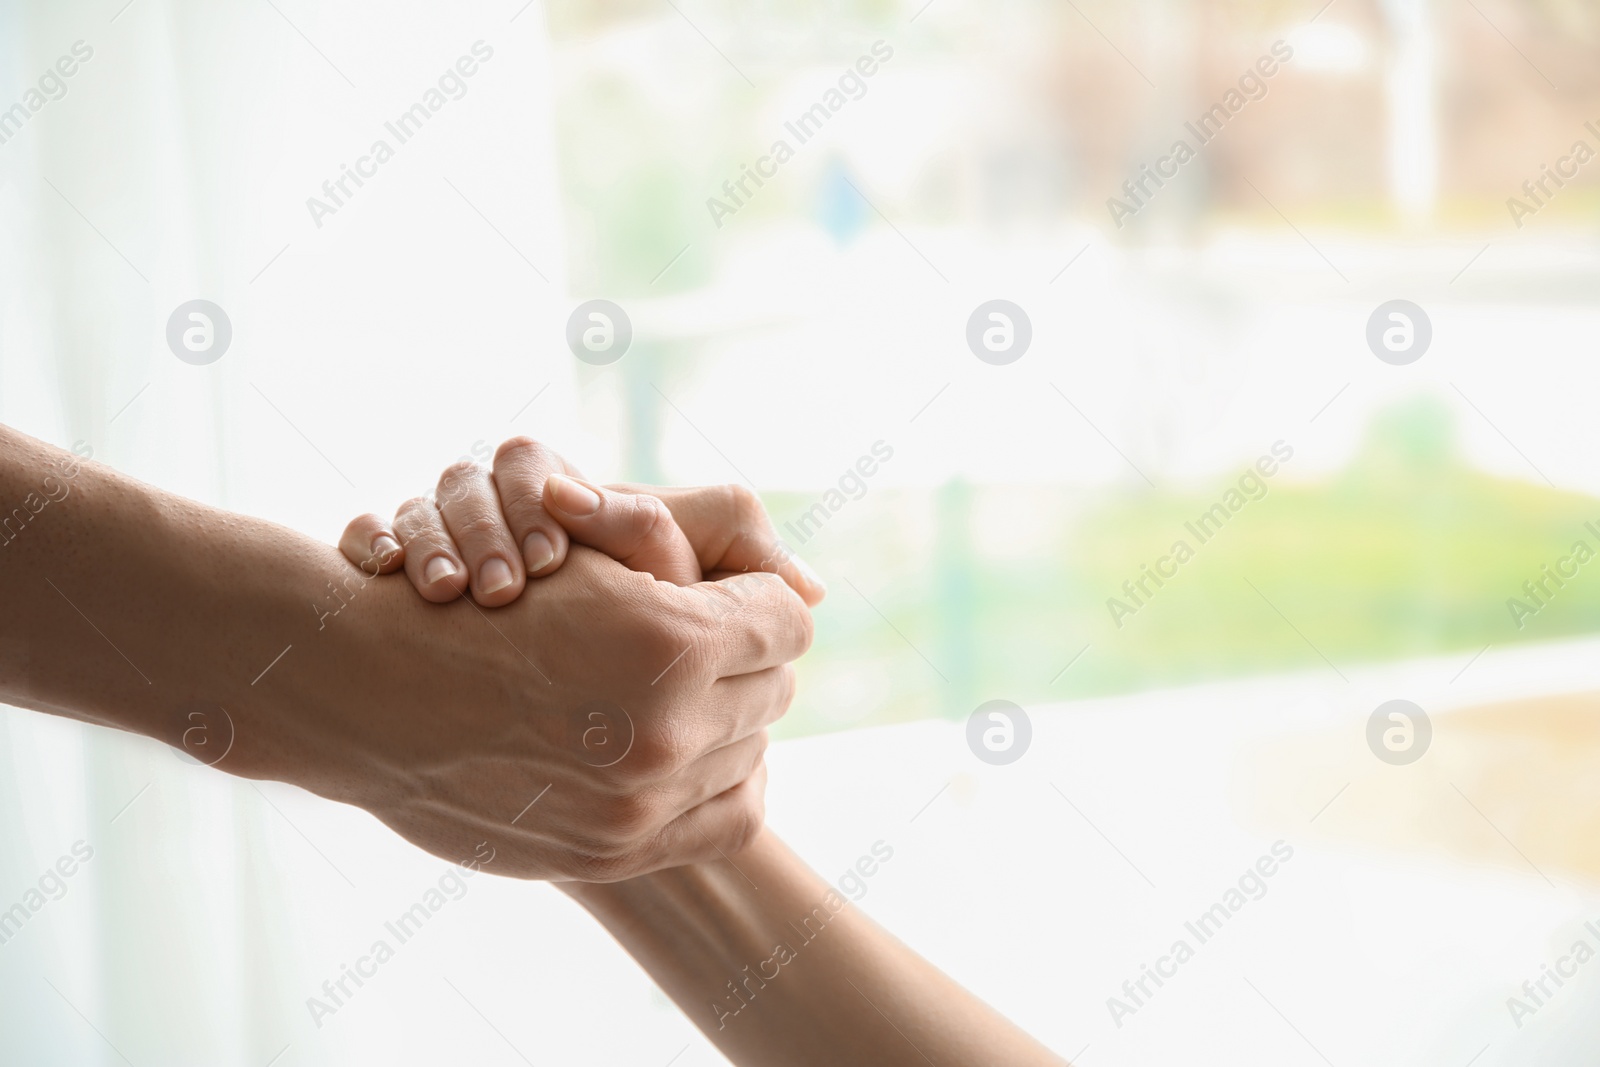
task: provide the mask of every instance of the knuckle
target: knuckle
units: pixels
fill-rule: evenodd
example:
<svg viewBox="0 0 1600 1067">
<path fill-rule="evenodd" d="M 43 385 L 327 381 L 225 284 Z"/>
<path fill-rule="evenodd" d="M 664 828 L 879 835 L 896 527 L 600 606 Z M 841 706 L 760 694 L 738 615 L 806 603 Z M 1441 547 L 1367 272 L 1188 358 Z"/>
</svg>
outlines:
<svg viewBox="0 0 1600 1067">
<path fill-rule="evenodd" d="M 400 537 L 403 543 L 408 543 L 422 535 L 430 528 L 434 506 L 432 501 L 424 497 L 413 497 L 400 505 L 393 526 L 394 530 Z"/>
<path fill-rule="evenodd" d="M 794 657 L 797 648 L 802 651 L 810 646 L 812 626 L 808 611 L 793 611 L 788 599 L 791 595 L 778 578 L 764 574 L 758 577 L 762 585 L 751 593 L 751 600 L 759 599 L 745 616 L 745 625 L 751 645 L 758 656 L 764 660 L 782 655 L 786 660 Z"/>
<path fill-rule="evenodd" d="M 516 435 L 502 442 L 497 448 L 494 455 L 494 461 L 497 465 L 510 460 L 536 462 L 553 454 L 548 448 L 538 441 L 526 435 Z"/>
<path fill-rule="evenodd" d="M 600 821 L 599 832 L 606 840 L 618 843 L 624 843 L 636 841 L 654 829 L 659 819 L 659 805 L 653 794 L 645 789 L 626 793 L 603 802 L 599 807 L 598 813 Z"/>
<path fill-rule="evenodd" d="M 756 660 L 763 663 L 769 661 L 779 646 L 779 641 L 771 627 L 757 621 L 747 627 L 750 651 Z"/>
<path fill-rule="evenodd" d="M 340 548 L 348 555 L 352 553 L 365 557 L 369 550 L 370 543 L 385 524 L 375 516 L 369 514 L 357 517 L 347 525 L 340 538 Z"/>
<path fill-rule="evenodd" d="M 457 499 L 458 495 L 466 492 L 482 475 L 482 469 L 472 460 L 459 460 L 445 468 L 438 481 L 436 494 L 440 499 L 449 500 Z"/>
<path fill-rule="evenodd" d="M 766 515 L 764 506 L 759 496 L 747 486 L 741 483 L 729 483 L 722 488 L 728 499 L 728 509 L 738 523 L 743 525 L 764 523 Z"/>
<path fill-rule="evenodd" d="M 421 513 L 425 514 L 434 508 L 434 503 L 432 499 L 426 496 L 418 495 L 404 501 L 397 510 L 397 515 L 404 516 L 409 516 Z"/>
<path fill-rule="evenodd" d="M 735 853 L 742 851 L 754 843 L 764 825 L 764 802 L 760 794 L 753 790 L 748 790 L 749 796 L 740 803 L 729 831 L 730 852 Z"/>
<path fill-rule="evenodd" d="M 798 683 L 796 670 L 792 663 L 785 663 L 779 667 L 779 697 L 778 706 L 781 713 L 786 713 L 796 696 Z"/>
<path fill-rule="evenodd" d="M 670 776 L 687 763 L 691 755 L 690 745 L 683 729 L 674 722 L 668 721 L 646 729 L 641 729 L 636 737 L 633 753 L 638 758 L 631 761 L 631 770 L 636 780 L 655 780 Z"/>
<path fill-rule="evenodd" d="M 464 540 L 491 540 L 496 538 L 503 528 L 498 516 L 479 511 L 465 517 L 453 523 L 457 535 Z"/>
<path fill-rule="evenodd" d="M 508 517 L 518 517 L 529 519 L 542 510 L 542 485 L 531 484 L 529 479 L 518 476 L 501 476 L 496 478 L 495 485 L 501 504 L 501 508 Z"/>
<path fill-rule="evenodd" d="M 809 610 L 802 610 L 797 613 L 792 613 L 794 618 L 796 645 L 798 649 L 798 655 L 803 655 L 810 650 L 814 640 L 815 632 L 814 620 Z"/>
<path fill-rule="evenodd" d="M 666 695 L 701 688 L 715 678 L 714 663 L 717 617 L 700 595 L 687 595 L 681 590 L 647 579 L 648 584 L 641 587 L 640 608 L 625 621 L 621 639 L 635 654 L 644 683 L 654 692 Z"/>
<path fill-rule="evenodd" d="M 737 627 L 742 641 L 752 656 L 765 663 L 779 658 L 788 663 L 809 651 L 814 639 L 814 621 L 808 609 L 797 607 L 797 598 L 778 577 L 765 574 L 749 574 L 720 584 L 743 581 L 735 592 L 739 600 L 730 611 L 730 624 Z"/>
<path fill-rule="evenodd" d="M 645 494 L 629 495 L 630 509 L 628 520 L 630 527 L 630 535 L 635 546 L 642 546 L 663 523 L 663 518 L 669 514 L 665 504 L 657 497 Z"/>
</svg>

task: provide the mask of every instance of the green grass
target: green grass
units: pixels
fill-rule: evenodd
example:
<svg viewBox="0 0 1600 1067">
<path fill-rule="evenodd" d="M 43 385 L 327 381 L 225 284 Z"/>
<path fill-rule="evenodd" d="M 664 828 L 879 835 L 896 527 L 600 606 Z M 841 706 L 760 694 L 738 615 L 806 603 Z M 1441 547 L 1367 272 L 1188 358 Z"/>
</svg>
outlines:
<svg viewBox="0 0 1600 1067">
<path fill-rule="evenodd" d="M 981 488 L 955 483 L 924 493 L 878 490 L 836 515 L 802 551 L 830 581 L 830 596 L 817 613 L 817 641 L 801 667 L 802 689 L 780 732 L 787 736 L 934 716 L 962 717 L 987 698 L 1036 703 L 1291 670 L 1327 670 L 1323 656 L 1342 670 L 1363 663 L 1460 651 L 1463 662 L 1485 646 L 1550 639 L 1600 630 L 1600 558 L 1584 567 L 1519 629 L 1506 603 L 1581 540 L 1600 552 L 1600 540 L 1583 527 L 1590 520 L 1600 529 L 1600 500 L 1477 472 L 1459 461 L 1445 416 L 1427 405 L 1403 408 L 1380 419 L 1360 457 L 1334 479 L 1313 484 L 1291 482 L 1292 463 L 1204 545 L 1184 528 L 1235 482 L 1226 478 L 1207 488 L 1085 494 L 1046 488 Z M 1105 602 L 1183 537 L 1196 555 L 1118 628 Z M 780 522 L 811 504 L 801 495 L 768 499 Z M 1086 643 L 1090 648 L 1070 670 L 1056 676 Z"/>
</svg>

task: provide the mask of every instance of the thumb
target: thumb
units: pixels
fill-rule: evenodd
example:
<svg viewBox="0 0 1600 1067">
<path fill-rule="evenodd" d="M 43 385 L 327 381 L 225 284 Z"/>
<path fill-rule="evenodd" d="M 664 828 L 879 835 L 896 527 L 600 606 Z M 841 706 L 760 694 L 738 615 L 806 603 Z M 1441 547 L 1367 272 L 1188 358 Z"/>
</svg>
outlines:
<svg viewBox="0 0 1600 1067">
<path fill-rule="evenodd" d="M 678 585 L 691 585 L 701 581 L 702 574 L 695 552 L 664 502 L 648 494 L 618 493 L 567 475 L 552 474 L 544 485 L 544 507 L 566 530 L 573 541 L 606 554 L 633 570 L 650 573 L 655 579 Z"/>
</svg>

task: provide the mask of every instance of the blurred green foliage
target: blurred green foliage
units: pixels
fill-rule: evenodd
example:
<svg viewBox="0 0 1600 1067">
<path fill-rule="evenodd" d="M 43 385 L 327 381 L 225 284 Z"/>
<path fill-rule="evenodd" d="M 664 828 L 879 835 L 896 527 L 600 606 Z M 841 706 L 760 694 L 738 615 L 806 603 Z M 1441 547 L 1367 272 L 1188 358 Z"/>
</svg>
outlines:
<svg viewBox="0 0 1600 1067">
<path fill-rule="evenodd" d="M 1292 482 L 1292 463 L 1204 545 L 1184 528 L 1236 483 L 1230 478 L 1202 491 L 1074 492 L 1056 488 L 982 488 L 953 483 L 933 493 L 880 490 L 850 507 L 801 549 L 831 582 L 794 709 L 779 729 L 786 736 L 933 716 L 962 717 L 987 698 L 1038 703 L 1274 672 L 1329 670 L 1322 656 L 1343 671 L 1366 662 L 1460 652 L 1462 665 L 1485 646 L 1552 639 L 1600 629 L 1600 560 L 1583 567 L 1519 628 L 1506 602 L 1514 596 L 1535 607 L 1522 588 L 1582 541 L 1600 553 L 1600 541 L 1584 523 L 1600 524 L 1600 499 L 1474 471 L 1459 458 L 1447 409 L 1428 400 L 1391 410 L 1376 420 L 1361 452 L 1336 478 L 1318 483 Z M 1118 627 L 1105 602 L 1182 537 L 1196 548 L 1195 557 Z M 996 551 L 973 531 L 986 525 L 1018 530 L 1031 522 L 1026 551 Z M 767 501 L 780 522 L 811 505 L 802 494 L 782 494 Z"/>
</svg>

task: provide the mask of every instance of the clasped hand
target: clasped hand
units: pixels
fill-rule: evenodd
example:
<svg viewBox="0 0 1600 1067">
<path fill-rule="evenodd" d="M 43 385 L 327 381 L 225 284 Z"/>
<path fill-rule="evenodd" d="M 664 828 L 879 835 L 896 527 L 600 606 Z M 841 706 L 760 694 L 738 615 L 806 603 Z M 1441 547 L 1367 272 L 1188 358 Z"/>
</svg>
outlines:
<svg viewBox="0 0 1600 1067">
<path fill-rule="evenodd" d="M 777 539 L 757 497 L 740 486 L 688 489 L 605 488 L 586 482 L 559 454 L 519 437 L 499 447 L 491 471 L 460 463 L 443 472 L 435 494 L 401 504 L 392 524 L 367 514 L 351 522 L 339 544 L 347 559 L 371 575 L 404 570 L 417 594 L 380 580 L 384 593 L 427 598 L 457 639 L 449 675 L 462 683 L 430 691 L 432 710 L 393 723 L 382 787 L 357 801 L 411 841 L 445 858 L 458 859 L 490 842 L 497 873 L 556 880 L 611 881 L 738 852 L 762 827 L 766 728 L 786 711 L 795 692 L 793 661 L 808 648 L 812 634 L 809 609 L 823 598 L 822 584 Z M 437 675 L 438 666 L 415 661 L 396 668 L 409 677 Z"/>
</svg>

